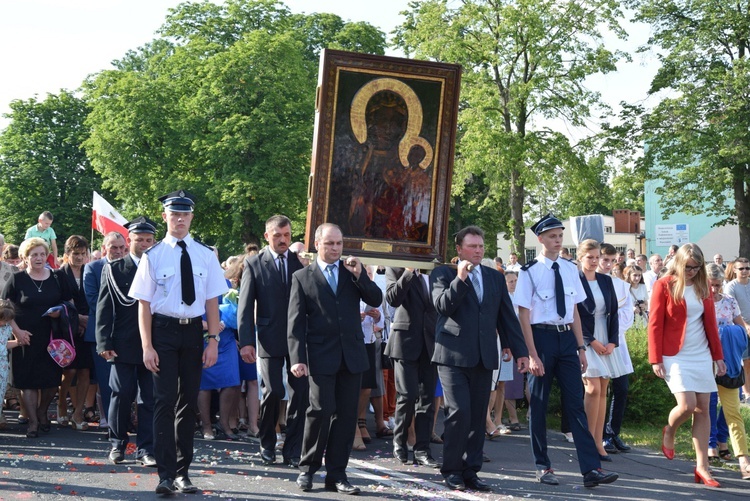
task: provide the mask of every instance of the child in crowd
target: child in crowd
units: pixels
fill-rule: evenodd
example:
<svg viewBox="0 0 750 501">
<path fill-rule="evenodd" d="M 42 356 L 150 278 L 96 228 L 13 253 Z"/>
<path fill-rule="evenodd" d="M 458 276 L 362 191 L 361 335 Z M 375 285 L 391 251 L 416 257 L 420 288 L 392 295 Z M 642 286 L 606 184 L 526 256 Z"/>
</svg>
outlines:
<svg viewBox="0 0 750 501">
<path fill-rule="evenodd" d="M 58 251 L 56 241 L 56 235 L 54 230 L 51 226 L 54 218 L 50 211 L 45 211 L 39 216 L 37 224 L 29 228 L 26 232 L 24 239 L 35 237 L 43 238 L 49 247 L 51 252 L 48 256 L 48 262 L 51 268 L 59 268 L 59 263 L 57 259 Z"/>
<path fill-rule="evenodd" d="M 12 335 L 11 322 L 15 317 L 15 311 L 12 301 L 5 299 L 0 299 L 0 395 L 5 395 L 8 381 L 9 371 L 9 365 L 8 350 L 17 347 L 18 343 Z M 4 429 L 6 425 L 5 418 L 0 411 L 0 429 Z"/>
</svg>

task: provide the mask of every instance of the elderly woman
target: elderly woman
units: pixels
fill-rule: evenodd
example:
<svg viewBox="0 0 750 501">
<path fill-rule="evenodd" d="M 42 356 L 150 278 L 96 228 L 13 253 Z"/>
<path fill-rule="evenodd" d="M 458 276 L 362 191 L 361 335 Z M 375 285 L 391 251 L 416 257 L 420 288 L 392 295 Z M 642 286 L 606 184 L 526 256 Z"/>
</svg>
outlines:
<svg viewBox="0 0 750 501">
<path fill-rule="evenodd" d="M 70 425 L 76 430 L 88 430 L 88 423 L 84 420 L 85 400 L 89 387 L 90 374 L 94 363 L 91 349 L 84 341 L 83 335 L 88 321 L 89 306 L 83 288 L 83 269 L 89 258 L 89 244 L 85 236 L 73 235 L 66 240 L 64 248 L 64 264 L 59 271 L 66 277 L 73 292 L 73 300 L 79 316 L 79 332 L 74 333 L 74 340 L 77 356 L 73 363 L 64 370 L 59 393 L 57 421 L 59 425 L 64 426 Z M 66 399 L 70 390 L 73 404 L 73 411 L 70 421 L 68 420 Z M 70 386 L 76 378 L 76 386 Z"/>
<path fill-rule="evenodd" d="M 29 422 L 26 434 L 27 438 L 37 438 L 39 431 L 47 432 L 51 428 L 47 411 L 61 381 L 62 370 L 49 355 L 46 348 L 49 341 L 52 327 L 50 316 L 60 316 L 57 312 L 49 316 L 42 316 L 48 309 L 73 298 L 67 278 L 46 267 L 46 263 L 49 250 L 45 241 L 39 238 L 29 238 L 20 245 L 19 253 L 25 264 L 25 270 L 15 273 L 2 292 L 2 297 L 11 300 L 16 307 L 17 315 L 12 324 L 13 333 L 21 347 L 11 351 L 12 374 L 14 386 L 20 389 L 25 406 L 29 413 Z"/>
<path fill-rule="evenodd" d="M 696 453 L 695 482 L 711 487 L 721 486 L 710 474 L 708 458 L 708 442 L 710 430 L 709 406 L 711 393 L 718 390 L 713 377 L 714 362 L 716 366 L 716 375 L 722 376 L 726 371 L 721 343 L 719 336 L 713 297 L 709 288 L 704 257 L 700 248 L 694 244 L 685 244 L 677 251 L 665 276 L 655 282 L 652 292 L 648 328 L 648 341 L 649 361 L 656 376 L 665 380 L 676 401 L 676 406 L 670 411 L 667 424 L 663 429 L 662 451 L 667 459 L 673 459 L 676 431 L 683 423 L 692 417 L 692 441 Z"/>
</svg>

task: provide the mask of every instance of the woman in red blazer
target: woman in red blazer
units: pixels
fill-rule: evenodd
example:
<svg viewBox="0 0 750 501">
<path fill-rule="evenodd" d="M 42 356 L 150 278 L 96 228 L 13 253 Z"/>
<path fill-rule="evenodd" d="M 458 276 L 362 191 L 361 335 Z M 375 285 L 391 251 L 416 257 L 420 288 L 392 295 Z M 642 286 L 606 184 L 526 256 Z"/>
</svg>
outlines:
<svg viewBox="0 0 750 501">
<path fill-rule="evenodd" d="M 695 483 L 702 482 L 711 487 L 719 487 L 719 483 L 712 478 L 708 464 L 708 441 L 710 429 L 709 408 L 710 394 L 716 390 L 713 368 L 715 362 L 717 375 L 724 374 L 725 368 L 713 301 L 709 290 L 704 257 L 699 247 L 694 244 L 685 244 L 677 251 L 665 276 L 656 282 L 652 291 L 648 329 L 649 359 L 655 374 L 666 381 L 678 404 L 670 412 L 667 425 L 663 430 L 662 451 L 669 460 L 673 459 L 675 434 L 680 425 L 692 417 L 693 421 L 692 430 L 693 443 L 696 453 Z"/>
</svg>

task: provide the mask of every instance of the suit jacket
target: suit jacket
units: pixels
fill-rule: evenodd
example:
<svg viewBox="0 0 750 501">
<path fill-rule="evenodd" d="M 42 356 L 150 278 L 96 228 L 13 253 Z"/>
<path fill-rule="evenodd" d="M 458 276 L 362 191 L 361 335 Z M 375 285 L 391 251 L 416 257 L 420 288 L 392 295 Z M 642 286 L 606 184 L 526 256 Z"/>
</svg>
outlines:
<svg viewBox="0 0 750 501">
<path fill-rule="evenodd" d="M 611 276 L 596 273 L 595 277 L 603 296 L 606 307 L 607 325 L 607 342 L 602 344 L 612 343 L 619 347 L 619 324 L 618 301 Z M 588 281 L 583 272 L 579 272 L 579 276 L 586 294 L 586 300 L 577 304 L 578 311 L 581 322 L 584 343 L 588 345 L 595 340 L 594 334 L 595 330 L 595 311 L 596 305 Z"/>
<path fill-rule="evenodd" d="M 650 305 L 648 328 L 648 339 L 649 363 L 654 364 L 663 362 L 663 356 L 675 356 L 681 349 L 684 342 L 687 323 L 687 308 L 684 300 L 677 304 L 670 295 L 670 282 L 674 279 L 669 275 L 656 281 L 653 286 Z M 713 361 L 723 360 L 723 353 L 718 331 L 714 302 L 710 294 L 703 302 L 704 309 L 703 316 L 703 323 Z"/>
<path fill-rule="evenodd" d="M 435 351 L 432 359 L 433 363 L 461 367 L 475 367 L 481 363 L 487 369 L 495 369 L 499 367 L 497 339 L 499 333 L 502 349 L 509 348 L 515 358 L 528 357 L 528 353 L 521 329 L 508 293 L 504 277 L 496 270 L 480 265 L 483 284 L 483 298 L 481 305 L 469 279 L 462 281 L 457 276 L 457 270 L 450 266 L 441 266 L 431 272 L 432 298 L 438 315 L 436 328 Z"/>
<path fill-rule="evenodd" d="M 392 358 L 414 361 L 418 360 L 423 348 L 426 348 L 431 359 L 434 353 L 435 345 L 435 330 L 437 315 L 428 288 L 423 285 L 423 279 L 412 271 L 406 271 L 402 268 L 394 268 L 386 267 L 386 274 L 387 283 L 386 290 L 386 300 L 390 306 L 396 308 L 391 326 L 390 335 L 386 345 L 385 354 Z"/>
<path fill-rule="evenodd" d="M 84 268 L 83 279 L 83 287 L 85 295 L 89 308 L 89 317 L 87 327 L 84 336 L 84 340 L 90 342 L 96 342 L 95 330 L 96 322 L 96 311 L 97 305 L 102 271 L 103 267 L 106 262 L 106 258 L 103 258 L 86 264 Z"/>
<path fill-rule="evenodd" d="M 238 304 L 238 328 L 241 347 L 251 345 L 256 347 L 259 357 L 284 357 L 288 354 L 287 337 L 287 327 L 289 296 L 293 274 L 303 267 L 295 253 L 289 252 L 286 265 L 287 273 L 287 288 L 283 287 L 278 268 L 270 251 L 267 246 L 257 255 L 246 258 L 240 288 L 240 294 Z"/>
<path fill-rule="evenodd" d="M 383 297 L 380 288 L 372 281 L 364 269 L 357 280 L 343 265 L 339 266 L 338 288 L 335 294 L 330 287 L 317 262 L 313 262 L 310 266 L 298 271 L 293 275 L 288 314 L 288 342 L 291 365 L 299 363 L 307 364 L 309 373 L 331 375 L 339 371 L 342 357 L 347 369 L 352 373 L 361 373 L 369 368 L 360 316 L 360 300 L 373 307 L 381 306 Z"/>
<path fill-rule="evenodd" d="M 83 269 L 81 275 L 81 284 L 79 287 L 72 269 L 69 264 L 65 264 L 60 268 L 60 272 L 65 276 L 68 281 L 73 292 L 73 302 L 79 315 L 89 315 L 89 306 L 84 291 L 84 286 Z"/>
<path fill-rule="evenodd" d="M 137 266 L 129 253 L 126 257 L 113 261 L 110 267 L 103 267 L 102 276 L 96 311 L 96 327 L 97 353 L 113 349 L 117 354 L 117 362 L 132 364 L 143 364 L 143 356 L 138 319 L 138 301 L 129 297 L 125 300 L 133 304 L 123 304 L 123 299 L 114 288 L 110 282 L 109 277 L 113 280 L 122 295 L 127 295 L 136 273 Z"/>
</svg>

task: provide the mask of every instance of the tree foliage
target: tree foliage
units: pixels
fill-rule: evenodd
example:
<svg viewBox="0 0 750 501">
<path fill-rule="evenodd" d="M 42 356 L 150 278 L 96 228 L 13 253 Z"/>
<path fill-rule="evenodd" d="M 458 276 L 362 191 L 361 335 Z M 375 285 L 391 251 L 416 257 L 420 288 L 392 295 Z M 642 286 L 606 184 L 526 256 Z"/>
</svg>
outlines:
<svg viewBox="0 0 750 501">
<path fill-rule="evenodd" d="M 291 216 L 298 234 L 303 231 L 313 126 L 315 93 L 319 52 L 326 47 L 383 54 L 385 38 L 381 31 L 366 23 L 346 23 L 333 14 L 292 15 L 282 3 L 269 0 L 229 0 L 224 4 L 186 2 L 171 11 L 159 32 L 160 38 L 125 56 L 113 70 L 102 72 L 87 83 L 86 90 L 92 109 L 87 122 L 92 134 L 84 145 L 95 169 L 129 212 L 155 215 L 160 211 L 156 197 L 181 187 L 195 194 L 198 200 L 194 231 L 204 239 L 234 252 L 241 250 L 243 242 L 258 241 L 264 231 L 263 222 L 276 212 Z"/>
<path fill-rule="evenodd" d="M 10 104 L 11 112 L 5 116 L 11 120 L 9 125 L 0 135 L 0 196 L 3 202 L 0 206 L 0 226 L 7 242 L 19 244 L 23 240 L 26 229 L 35 224 L 41 212 L 48 210 L 55 216 L 53 227 L 58 237 L 60 252 L 64 241 L 71 234 L 89 235 L 91 226 L 90 208 L 93 190 L 101 190 L 101 182 L 80 146 L 90 133 L 84 123 L 89 110 L 85 102 L 70 92 L 63 91 L 56 95 L 50 94 L 42 102 L 35 97 L 27 100 L 15 100 Z"/>
<path fill-rule="evenodd" d="M 593 113 L 604 110 L 599 94 L 586 89 L 583 81 L 590 75 L 616 70 L 616 61 L 624 54 L 608 50 L 603 46 L 602 28 L 620 37 L 626 36 L 618 23 L 622 16 L 617 0 L 464 0 L 460 2 L 427 0 L 410 3 L 405 22 L 397 29 L 395 42 L 408 54 L 415 57 L 463 64 L 462 102 L 459 118 L 460 139 L 458 145 L 453 194 L 462 194 L 462 184 L 478 175 L 489 188 L 489 196 L 500 205 L 510 205 L 510 217 L 506 228 L 519 249 L 524 249 L 525 220 L 534 218 L 549 208 L 560 208 L 561 180 L 570 176 L 594 173 L 590 183 L 598 184 L 602 174 L 586 168 L 585 150 L 548 126 L 550 120 L 561 120 L 577 127 L 584 126 Z M 528 204 L 533 194 L 535 204 Z"/>
<path fill-rule="evenodd" d="M 748 255 L 750 251 L 750 73 L 748 63 L 750 48 L 750 1 L 725 2 L 713 0 L 631 0 L 630 4 L 637 12 L 637 19 L 652 25 L 653 34 L 642 50 L 656 51 L 661 66 L 651 84 L 650 93 L 660 97 L 659 102 L 650 112 L 636 106 L 626 110 L 629 128 L 622 129 L 631 139 L 646 144 L 645 153 L 633 170 L 664 180 L 663 187 L 657 190 L 666 217 L 678 211 L 690 214 L 706 214 L 720 218 L 719 225 L 737 223 L 740 229 L 740 255 Z"/>
</svg>

